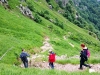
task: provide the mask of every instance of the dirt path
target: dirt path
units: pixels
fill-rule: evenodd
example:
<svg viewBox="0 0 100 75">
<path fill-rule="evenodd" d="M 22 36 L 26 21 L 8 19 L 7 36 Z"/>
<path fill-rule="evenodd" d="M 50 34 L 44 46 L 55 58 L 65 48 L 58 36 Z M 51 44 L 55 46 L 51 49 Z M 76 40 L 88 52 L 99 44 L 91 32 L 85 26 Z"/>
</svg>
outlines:
<svg viewBox="0 0 100 75">
<path fill-rule="evenodd" d="M 87 70 L 88 68 L 87 67 L 83 67 L 83 70 L 79 70 L 78 67 L 79 69 L 79 64 L 75 65 L 71 64 L 67 64 L 63 65 L 62 64 L 54 63 L 55 69 L 57 70 L 61 70 L 69 72 L 82 71 Z M 43 61 L 39 62 L 41 61 L 37 62 L 33 61 L 31 62 L 33 63 L 29 64 L 29 67 L 34 67 L 44 69 L 52 69 L 49 67 L 49 63 L 45 61 L 41 62 Z M 90 68 L 89 70 L 93 72 L 100 72 L 100 64 L 94 64 L 96 65 L 90 64 L 92 66 L 91 70 Z"/>
<path fill-rule="evenodd" d="M 56 63 L 54 63 L 55 69 L 60 70 L 68 71 L 69 72 L 79 71 L 78 67 L 79 69 L 79 65 L 75 65 L 69 64 L 64 65 Z M 37 67 L 43 69 L 50 69 L 48 62 L 36 62 L 32 65 L 30 66 L 33 67 Z"/>
</svg>

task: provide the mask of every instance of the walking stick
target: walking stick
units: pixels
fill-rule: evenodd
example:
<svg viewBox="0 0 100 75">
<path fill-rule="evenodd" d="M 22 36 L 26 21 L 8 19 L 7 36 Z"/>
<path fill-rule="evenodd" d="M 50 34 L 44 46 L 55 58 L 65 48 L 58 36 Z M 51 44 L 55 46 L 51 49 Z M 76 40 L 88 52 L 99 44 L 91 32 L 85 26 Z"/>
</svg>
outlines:
<svg viewBox="0 0 100 75">
<path fill-rule="evenodd" d="M 9 48 L 0 58 L 1 61 L 2 59 L 8 52 L 9 51 L 13 49 L 13 47 Z"/>
</svg>

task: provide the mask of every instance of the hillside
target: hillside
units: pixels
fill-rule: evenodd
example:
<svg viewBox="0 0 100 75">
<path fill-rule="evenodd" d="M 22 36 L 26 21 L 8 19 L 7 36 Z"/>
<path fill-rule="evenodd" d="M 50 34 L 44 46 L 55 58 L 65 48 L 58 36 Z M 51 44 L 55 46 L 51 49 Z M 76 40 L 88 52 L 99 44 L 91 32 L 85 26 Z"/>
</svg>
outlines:
<svg viewBox="0 0 100 75">
<path fill-rule="evenodd" d="M 85 1 L 81 0 L 82 1 L 75 0 L 75 6 L 80 15 L 81 17 L 82 15 L 82 19 L 83 18 L 89 23 L 90 23 L 91 26 L 92 24 L 92 28 L 90 29 L 89 30 L 97 34 L 98 38 L 100 37 L 100 18 L 99 14 L 100 10 L 100 1 L 96 0 L 91 0 L 93 1 L 89 0 L 83 0 Z M 93 27 L 94 27 L 94 28 L 93 29 Z"/>
<path fill-rule="evenodd" d="M 99 63 L 100 62 L 99 58 L 100 54 L 100 48 L 99 50 L 100 45 L 100 41 L 96 38 L 92 37 L 94 36 L 89 35 L 89 31 L 81 28 L 76 25 L 75 25 L 62 16 L 57 10 L 62 10 L 54 0 L 51 0 L 51 3 L 53 3 L 53 8 L 50 8 L 48 4 L 45 0 L 33 0 L 35 1 L 27 0 L 21 0 L 23 1 L 17 0 L 8 0 L 8 7 L 4 7 L 3 4 L 0 4 L 0 64 L 2 67 L 1 66 L 0 69 L 2 70 L 5 69 L 3 72 L 0 71 L 2 74 L 2 75 L 6 75 L 7 71 L 13 71 L 8 74 L 9 75 L 11 73 L 16 75 L 20 69 L 18 65 L 22 64 L 21 63 L 21 61 L 17 59 L 19 59 L 19 55 L 21 51 L 22 47 L 23 48 L 31 55 L 39 54 L 41 55 L 45 55 L 45 57 L 44 58 L 36 59 L 39 61 L 47 61 L 48 49 L 45 52 L 41 53 L 40 52 L 44 50 L 40 48 L 44 45 L 43 43 L 47 37 L 48 38 L 51 39 L 48 41 L 53 48 L 53 51 L 58 55 L 56 56 L 67 55 L 67 57 L 72 57 L 78 55 L 81 49 L 80 46 L 81 43 L 85 43 L 91 51 L 91 57 L 89 62 L 93 64 Z M 32 13 L 30 18 L 29 14 L 28 16 L 25 16 L 25 14 L 21 13 L 20 8 L 19 8 L 21 3 L 23 7 L 27 6 L 31 11 Z M 74 57 L 73 59 L 67 60 L 58 60 L 57 63 L 64 63 L 64 64 L 68 63 L 75 64 L 79 64 L 79 60 L 74 60 Z M 43 73 L 42 72 L 42 70 L 36 70 L 34 69 L 37 74 L 39 75 L 38 71 L 40 71 L 40 75 L 41 73 L 47 75 L 49 72 L 53 74 L 58 75 L 58 73 L 55 72 L 57 71 L 53 71 L 51 72 L 47 70 Z M 6 68 L 7 65 L 10 68 L 9 69 L 9 70 L 4 68 Z M 27 70 L 23 70 L 23 71 L 28 71 L 32 69 L 25 69 Z M 30 71 L 30 75 L 35 71 Z M 15 67 L 10 65 L 16 65 Z M 67 72 L 63 72 L 64 75 Z M 76 74 L 79 75 L 80 73 L 80 72 Z M 23 72 L 22 75 L 25 75 Z M 5 66 L 3 67 L 3 65 L 6 65 L 6 66 Z M 5 56 L 2 55 L 5 54 Z M 18 69 L 17 70 L 17 71 L 14 70 Z M 25 73 L 27 74 L 29 72 Z M 60 71 L 59 74 L 59 75 L 60 75 Z M 74 74 L 73 72 L 72 74 Z M 84 75 L 84 73 L 82 74 Z"/>
<path fill-rule="evenodd" d="M 99 14 L 100 10 L 100 1 L 96 0 L 83 0 L 85 1 L 81 0 L 57 0 L 55 1 L 59 4 L 59 8 L 60 7 L 65 11 L 62 13 L 65 18 L 66 18 L 71 22 L 78 26 L 87 30 L 89 30 L 89 35 L 91 35 L 98 38 L 100 41 L 100 18 Z"/>
</svg>

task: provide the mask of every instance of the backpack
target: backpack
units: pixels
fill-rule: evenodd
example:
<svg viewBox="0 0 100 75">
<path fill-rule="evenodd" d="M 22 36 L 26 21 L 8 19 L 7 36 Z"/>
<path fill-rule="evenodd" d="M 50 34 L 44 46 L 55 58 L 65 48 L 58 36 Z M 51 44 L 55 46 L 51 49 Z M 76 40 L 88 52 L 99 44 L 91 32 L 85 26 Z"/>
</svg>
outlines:
<svg viewBox="0 0 100 75">
<path fill-rule="evenodd" d="M 49 56 L 49 62 L 55 62 L 55 53 L 51 53 Z"/>
<path fill-rule="evenodd" d="M 82 60 L 83 58 L 86 62 L 88 60 L 87 53 L 86 55 L 87 51 L 81 51 L 81 54 Z"/>
<path fill-rule="evenodd" d="M 88 59 L 90 56 L 90 52 L 91 51 L 87 50 L 87 55 Z"/>
<path fill-rule="evenodd" d="M 20 58 L 24 60 L 25 59 L 27 58 L 26 52 L 25 54 L 24 52 L 20 54 Z"/>
</svg>

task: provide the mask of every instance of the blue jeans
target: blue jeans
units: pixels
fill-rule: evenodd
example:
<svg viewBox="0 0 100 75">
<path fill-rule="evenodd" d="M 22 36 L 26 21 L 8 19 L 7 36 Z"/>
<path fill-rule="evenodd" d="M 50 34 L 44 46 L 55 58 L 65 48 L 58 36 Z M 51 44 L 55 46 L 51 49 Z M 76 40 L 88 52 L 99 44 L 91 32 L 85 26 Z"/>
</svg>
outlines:
<svg viewBox="0 0 100 75">
<path fill-rule="evenodd" d="M 22 60 L 25 68 L 28 68 L 28 60 L 24 61 L 26 60 Z"/>
<path fill-rule="evenodd" d="M 49 62 L 49 66 L 53 69 L 54 69 L 54 65 L 53 62 Z"/>
</svg>

